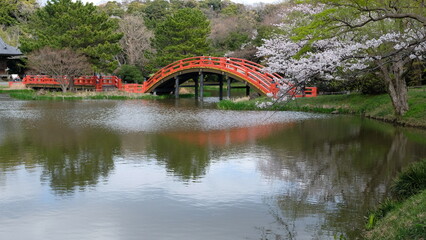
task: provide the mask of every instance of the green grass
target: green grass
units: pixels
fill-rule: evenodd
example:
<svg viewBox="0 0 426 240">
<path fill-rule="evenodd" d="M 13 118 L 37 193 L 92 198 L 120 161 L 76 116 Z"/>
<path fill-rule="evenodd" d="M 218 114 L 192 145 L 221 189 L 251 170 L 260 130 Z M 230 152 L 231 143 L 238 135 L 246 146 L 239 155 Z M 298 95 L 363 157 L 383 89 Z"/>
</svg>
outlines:
<svg viewBox="0 0 426 240">
<path fill-rule="evenodd" d="M 388 199 L 380 204 L 378 208 L 370 213 L 366 225 L 367 232 L 365 234 L 365 239 L 422 239 L 424 240 L 426 236 L 426 158 L 409 166 L 397 176 L 391 188 L 392 199 Z"/>
<path fill-rule="evenodd" d="M 247 85 L 241 84 L 237 84 L 233 83 L 232 87 L 231 87 L 231 92 L 244 92 L 247 90 L 244 88 L 232 88 L 233 87 L 242 87 Z M 203 87 L 203 89 L 209 91 L 214 91 L 212 90 L 219 92 L 220 87 L 218 84 L 217 86 L 213 85 L 207 85 Z M 224 94 L 227 90 L 226 83 L 224 82 L 223 88 Z"/>
<path fill-rule="evenodd" d="M 378 221 L 382 219 L 390 212 L 394 210 L 399 206 L 400 206 L 400 203 L 389 198 L 379 204 L 379 206 L 375 209 L 369 212 L 367 221 L 366 226 L 365 226 L 367 230 L 372 230 L 376 225 Z"/>
<path fill-rule="evenodd" d="M 0 93 L 8 93 L 6 94 L 15 93 L 26 93 L 33 92 L 33 90 L 27 89 L 12 89 L 10 90 L 6 88 L 7 89 L 0 89 Z"/>
<path fill-rule="evenodd" d="M 370 240 L 397 240 L 401 239 L 414 240 L 424 240 L 426 235 L 426 189 L 420 193 L 409 198 L 402 203 L 397 205 L 389 212 L 388 212 L 384 218 L 379 220 L 372 230 L 365 233 L 365 239 Z"/>
<path fill-rule="evenodd" d="M 30 89 L 14 90 L 0 89 L 0 93 L 5 93 L 9 94 L 13 98 L 24 100 L 82 100 L 86 99 L 99 100 L 104 99 L 117 100 L 140 99 L 150 100 L 161 99 L 174 98 L 174 95 L 154 95 L 150 94 L 130 93 L 122 92 L 118 91 L 104 92 L 65 92 L 67 93 L 59 92 L 39 91 L 35 91 Z M 187 94 L 180 94 L 178 98 L 193 98 L 195 95 L 191 93 Z M 205 91 L 204 96 L 206 97 L 211 96 L 211 93 Z"/>
<path fill-rule="evenodd" d="M 78 100 L 91 99 L 95 100 L 99 99 L 121 100 L 134 99 L 163 99 L 170 97 L 167 95 L 157 96 L 149 94 L 141 94 L 118 92 L 98 92 L 100 93 L 92 92 L 76 92 L 78 93 L 70 92 L 63 93 L 61 92 L 38 92 L 30 90 L 6 90 L 2 93 L 9 93 L 10 96 L 17 99 L 26 100 Z"/>
<path fill-rule="evenodd" d="M 337 95 L 327 95 L 310 98 L 298 98 L 294 100 L 274 104 L 263 110 L 293 111 L 302 111 L 324 113 L 330 113 L 353 114 L 365 116 L 390 122 L 395 122 L 404 125 L 418 127 L 426 127 L 426 92 L 421 89 L 410 89 L 408 102 L 410 109 L 402 118 L 397 118 L 394 113 L 393 107 L 390 98 L 387 94 L 377 95 L 363 95 L 359 94 Z M 217 104 L 218 108 L 226 110 L 262 110 L 256 107 L 256 102 L 268 100 L 265 98 L 261 98 L 248 101 L 240 102 L 235 102 L 228 100 L 221 101 Z"/>
<path fill-rule="evenodd" d="M 256 107 L 256 101 L 244 101 L 236 102 L 229 100 L 222 100 L 216 105 L 220 108 L 218 109 L 227 110 L 261 110 Z"/>
</svg>

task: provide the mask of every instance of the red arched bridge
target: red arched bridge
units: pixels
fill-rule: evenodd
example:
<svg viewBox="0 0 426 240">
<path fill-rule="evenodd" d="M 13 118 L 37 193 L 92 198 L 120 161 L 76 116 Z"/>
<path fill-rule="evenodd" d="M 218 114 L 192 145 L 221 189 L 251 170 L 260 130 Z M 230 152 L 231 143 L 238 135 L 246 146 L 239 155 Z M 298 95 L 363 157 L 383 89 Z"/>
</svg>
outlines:
<svg viewBox="0 0 426 240">
<path fill-rule="evenodd" d="M 183 59 L 176 61 L 159 70 L 151 77 L 142 84 L 122 84 L 121 79 L 116 77 L 108 76 L 98 77 L 94 76 L 74 78 L 74 87 L 92 88 L 98 91 L 114 88 L 128 92 L 143 93 L 170 94 L 174 93 L 178 97 L 180 87 L 194 87 L 196 96 L 199 94 L 203 98 L 203 90 L 205 85 L 218 85 L 221 99 L 223 94 L 223 85 L 227 84 L 227 96 L 230 97 L 230 92 L 231 88 L 246 88 L 248 96 L 249 89 L 253 89 L 257 92 L 263 95 L 276 95 L 279 89 L 278 83 L 282 84 L 284 82 L 281 76 L 277 74 L 273 74 L 263 71 L 263 66 L 250 61 L 238 58 L 201 56 Z M 30 75 L 23 78 L 23 83 L 30 87 L 54 87 L 56 83 L 56 79 L 46 76 L 38 76 Z M 306 88 L 304 95 L 297 95 L 297 97 L 305 96 L 310 97 L 316 96 L 316 88 Z M 205 75 L 210 75 L 212 74 L 218 76 L 214 83 L 205 80 Z M 236 86 L 230 86 L 233 80 L 239 81 L 245 84 Z M 189 80 L 194 85 L 183 85 Z"/>
<path fill-rule="evenodd" d="M 219 86 L 225 77 L 229 85 L 230 78 L 246 83 L 250 87 L 255 89 L 262 94 L 275 94 L 278 90 L 276 82 L 281 78 L 278 74 L 271 74 L 262 71 L 263 66 L 247 60 L 236 58 L 214 57 L 202 56 L 183 59 L 175 62 L 163 68 L 156 73 L 144 83 L 145 92 L 154 92 L 157 90 L 163 89 L 168 92 L 172 83 L 174 87 L 178 86 L 190 78 L 194 79 L 195 85 L 197 85 L 197 79 L 201 87 L 204 85 L 204 74 L 214 74 L 219 75 Z M 170 78 L 175 80 L 170 83 Z M 193 75 L 199 75 L 198 79 Z"/>
</svg>

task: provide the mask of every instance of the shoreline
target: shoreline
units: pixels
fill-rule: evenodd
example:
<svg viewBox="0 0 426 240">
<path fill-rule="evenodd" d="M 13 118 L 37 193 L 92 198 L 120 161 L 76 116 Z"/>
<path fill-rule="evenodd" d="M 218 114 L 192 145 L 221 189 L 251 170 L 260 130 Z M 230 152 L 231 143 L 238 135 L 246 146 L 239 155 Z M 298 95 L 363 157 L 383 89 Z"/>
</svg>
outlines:
<svg viewBox="0 0 426 240">
<path fill-rule="evenodd" d="M 104 99 L 115 100 L 135 100 L 139 99 L 148 100 L 165 99 L 169 97 L 166 95 L 157 95 L 137 93 L 130 93 L 117 91 L 95 92 L 91 91 L 67 92 L 58 92 L 40 91 L 36 91 L 29 89 L 14 89 L 0 88 L 0 94 L 8 94 L 12 98 L 22 100 L 100 100 Z"/>
<path fill-rule="evenodd" d="M 404 169 L 395 177 L 391 186 L 391 196 L 382 202 L 374 209 L 368 215 L 363 235 L 366 240 L 374 240 L 413 239 L 424 239 L 426 232 L 426 222 L 424 217 L 426 213 L 426 159 L 424 159 L 413 163 Z"/>
<path fill-rule="evenodd" d="M 387 94 L 375 95 L 348 94 L 346 95 L 322 95 L 312 98 L 299 98 L 286 102 L 275 103 L 264 108 L 259 108 L 256 104 L 269 101 L 269 99 L 264 97 L 248 100 L 243 99 L 227 100 L 222 100 L 216 104 L 218 109 L 225 110 L 275 111 L 295 111 L 334 114 L 342 114 L 355 115 L 388 123 L 403 127 L 408 127 L 426 129 L 426 87 L 424 88 L 409 89 L 409 103 L 410 109 L 403 117 L 395 117 L 389 96 Z M 139 99 L 150 100 L 167 99 L 175 96 L 163 95 L 157 95 L 137 93 L 130 93 L 118 91 L 102 92 L 60 92 L 36 91 L 29 89 L 13 89 L 5 87 L 0 87 L 0 93 L 4 93 L 15 99 L 28 100 L 100 100 L 104 99 L 119 100 L 135 100 Z M 184 98 L 193 97 L 195 94 L 180 94 L 180 98 Z"/>
<path fill-rule="evenodd" d="M 224 100 L 216 104 L 218 108 L 224 110 L 246 110 L 263 111 L 267 110 L 272 111 L 296 111 L 322 113 L 335 114 L 342 114 L 355 115 L 377 120 L 384 122 L 391 123 L 398 126 L 426 129 L 426 88 L 409 89 L 409 110 L 403 117 L 395 117 L 390 97 L 386 94 L 376 95 L 346 94 L 348 95 L 322 95 L 312 98 L 299 98 L 286 102 L 275 103 L 265 108 L 259 108 L 256 104 L 269 101 L 265 98 L 261 98 L 241 101 L 237 100 Z"/>
</svg>

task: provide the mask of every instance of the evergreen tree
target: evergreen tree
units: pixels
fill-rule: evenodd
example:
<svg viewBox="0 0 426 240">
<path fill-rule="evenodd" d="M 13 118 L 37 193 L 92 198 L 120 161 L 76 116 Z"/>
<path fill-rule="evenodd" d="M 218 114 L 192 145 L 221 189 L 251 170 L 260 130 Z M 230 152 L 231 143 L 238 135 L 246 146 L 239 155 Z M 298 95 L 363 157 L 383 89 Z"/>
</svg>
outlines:
<svg viewBox="0 0 426 240">
<path fill-rule="evenodd" d="M 164 0 L 149 0 L 145 2 L 145 8 L 143 9 L 144 19 L 146 26 L 150 29 L 154 29 L 168 16 L 172 13 L 170 9 L 170 4 L 168 1 Z"/>
<path fill-rule="evenodd" d="M 210 31 L 209 21 L 205 15 L 198 9 L 184 8 L 179 10 L 174 14 L 166 18 L 164 22 L 155 29 L 155 38 L 154 43 L 157 50 L 157 67 L 162 67 L 177 60 L 189 57 L 204 55 L 208 55 L 210 51 L 210 46 L 207 39 L 209 35 Z"/>
<path fill-rule="evenodd" d="M 16 4 L 12 4 L 12 1 L 8 0 L 4 0 L 0 1 L 0 24 L 9 25 L 16 23 L 16 19 L 13 16 L 13 11 L 17 10 L 16 9 Z"/>
<path fill-rule="evenodd" d="M 38 7 L 36 0 L 0 0 L 0 25 L 9 26 L 17 24 L 26 20 L 29 15 L 34 11 L 34 9 Z"/>
<path fill-rule="evenodd" d="M 138 67 L 131 65 L 122 65 L 117 73 L 118 77 L 119 75 L 120 77 L 124 83 L 142 83 L 144 79 L 144 78 L 141 71 Z"/>
<path fill-rule="evenodd" d="M 47 46 L 58 49 L 70 48 L 76 51 L 84 53 L 90 60 L 96 71 L 104 71 L 111 72 L 117 67 L 117 63 L 113 58 L 120 50 L 118 42 L 123 34 L 117 33 L 118 23 L 116 19 L 109 18 L 107 14 L 98 10 L 94 5 L 90 3 L 84 4 L 79 0 L 75 2 L 71 0 L 50 0 L 44 8 L 37 10 L 25 29 L 25 36 L 21 38 L 21 50 L 27 53 L 41 48 Z"/>
</svg>

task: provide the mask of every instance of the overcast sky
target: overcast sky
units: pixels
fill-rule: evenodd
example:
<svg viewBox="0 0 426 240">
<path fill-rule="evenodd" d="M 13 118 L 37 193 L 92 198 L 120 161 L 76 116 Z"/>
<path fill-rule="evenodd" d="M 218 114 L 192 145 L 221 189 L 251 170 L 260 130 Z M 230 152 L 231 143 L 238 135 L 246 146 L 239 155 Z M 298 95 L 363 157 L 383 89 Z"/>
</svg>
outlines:
<svg viewBox="0 0 426 240">
<path fill-rule="evenodd" d="M 263 3 L 277 3 L 283 1 L 281 0 L 230 0 L 233 2 L 247 4 L 253 4 L 262 2 Z M 82 0 L 82 2 L 91 2 L 95 4 L 96 5 L 108 2 L 110 0 Z M 47 2 L 47 0 L 39 0 L 39 2 L 43 3 Z M 120 0 L 115 0 L 118 2 L 120 2 Z"/>
</svg>

